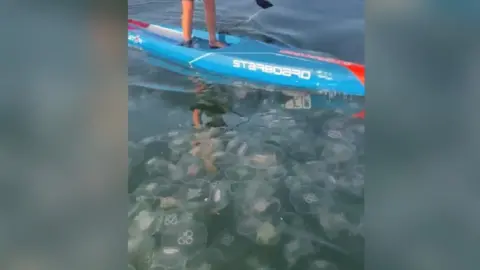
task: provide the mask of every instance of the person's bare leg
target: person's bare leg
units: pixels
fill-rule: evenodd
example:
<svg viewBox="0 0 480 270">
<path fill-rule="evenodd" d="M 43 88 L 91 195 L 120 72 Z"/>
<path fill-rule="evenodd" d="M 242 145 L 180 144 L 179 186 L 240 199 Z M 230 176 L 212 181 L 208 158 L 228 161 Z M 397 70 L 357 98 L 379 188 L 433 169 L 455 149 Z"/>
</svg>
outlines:
<svg viewBox="0 0 480 270">
<path fill-rule="evenodd" d="M 193 18 L 194 4 L 194 0 L 182 0 L 182 21 L 181 19 L 182 24 L 183 36 L 184 42 L 189 42 L 192 38 L 192 26 Z"/>
<path fill-rule="evenodd" d="M 216 39 L 216 9 L 215 0 L 204 0 L 205 16 L 205 17 L 207 28 L 209 35 L 209 42 L 210 46 L 219 47 L 223 47 L 226 45 Z"/>
</svg>

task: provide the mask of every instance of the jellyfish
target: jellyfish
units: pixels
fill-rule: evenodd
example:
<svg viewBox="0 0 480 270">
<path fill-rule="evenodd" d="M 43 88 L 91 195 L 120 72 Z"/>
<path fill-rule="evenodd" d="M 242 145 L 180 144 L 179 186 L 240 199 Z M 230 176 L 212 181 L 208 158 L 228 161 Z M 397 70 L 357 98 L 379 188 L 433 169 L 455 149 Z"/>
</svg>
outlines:
<svg viewBox="0 0 480 270">
<path fill-rule="evenodd" d="M 332 141 L 328 143 L 326 143 L 325 147 L 322 153 L 322 155 L 326 160 L 329 163 L 333 164 L 338 163 L 345 162 L 349 160 L 355 155 L 356 147 L 352 144 L 345 141 L 337 140 L 336 141 Z"/>
<path fill-rule="evenodd" d="M 319 187 L 306 185 L 302 185 L 297 187 L 290 190 L 290 201 L 294 208 L 297 212 L 303 214 L 314 213 L 318 208 L 326 205 L 328 206 L 333 205 L 333 199 L 327 190 Z"/>
<path fill-rule="evenodd" d="M 221 263 L 222 263 L 222 256 L 223 256 L 221 251 L 215 248 L 211 248 L 209 247 L 197 253 L 191 258 L 187 261 L 186 268 L 188 270 L 211 270 L 213 266 L 217 265 Z"/>
<path fill-rule="evenodd" d="M 129 232 L 133 234 L 145 233 L 150 234 L 155 230 L 156 226 L 156 222 L 158 219 L 158 215 L 154 212 L 145 209 L 140 211 L 139 212 L 133 219 L 129 227 Z"/>
<path fill-rule="evenodd" d="M 172 152 L 172 156 L 175 160 L 176 159 L 180 157 L 185 153 L 189 152 L 192 148 L 192 142 L 193 138 L 192 138 L 191 134 L 185 134 L 178 132 L 173 132 L 169 134 L 169 136 L 170 140 L 168 144 Z"/>
<path fill-rule="evenodd" d="M 130 270 L 136 270 L 136 268 L 130 264 L 128 264 L 127 269 Z"/>
<path fill-rule="evenodd" d="M 285 244 L 283 251 L 284 256 L 288 264 L 288 267 L 292 267 L 301 257 L 314 253 L 314 248 L 311 242 L 311 240 L 304 238 L 294 238 Z"/>
<path fill-rule="evenodd" d="M 333 117 L 328 120 L 324 123 L 322 127 L 325 132 L 329 132 L 328 131 L 333 129 L 336 130 L 340 130 L 345 128 L 348 124 L 349 118 L 348 118 L 344 116 L 336 116 L 338 117 Z"/>
<path fill-rule="evenodd" d="M 136 200 L 146 200 L 150 199 L 151 200 L 157 198 L 159 194 L 160 194 L 162 189 L 168 182 L 169 181 L 165 178 L 161 177 L 156 178 L 141 184 L 140 185 L 135 191 L 130 194 L 136 198 Z"/>
<path fill-rule="evenodd" d="M 248 157 L 246 161 L 248 165 L 254 168 L 261 169 L 266 169 L 273 166 L 277 165 L 283 158 L 283 151 L 278 147 L 272 144 L 267 143 L 261 144 L 257 144 L 255 148 L 252 147 L 252 152 Z"/>
<path fill-rule="evenodd" d="M 253 216 L 243 215 L 237 215 L 237 223 L 236 225 L 237 233 L 246 237 L 251 238 L 253 237 L 254 241 L 256 240 L 256 232 L 259 227 L 262 226 L 263 222 L 259 219 Z"/>
<path fill-rule="evenodd" d="M 261 225 L 257 228 L 256 235 L 256 243 L 260 245 L 272 245 L 277 244 L 280 238 L 280 234 L 272 223 L 268 221 L 265 221 L 261 223 Z"/>
<path fill-rule="evenodd" d="M 173 171 L 174 172 L 176 168 L 176 166 L 175 165 L 168 161 L 162 158 L 158 157 L 152 157 L 152 158 L 148 160 L 145 164 L 145 169 L 147 173 L 150 177 L 155 177 L 159 176 L 170 177 Z"/>
<path fill-rule="evenodd" d="M 338 270 L 338 268 L 334 263 L 324 260 L 313 260 L 309 265 L 308 270 Z"/>
<path fill-rule="evenodd" d="M 143 200 L 136 200 L 138 199 L 134 196 L 129 196 L 130 200 L 130 207 L 128 212 L 128 216 L 129 220 L 132 220 L 140 211 L 145 210 L 152 210 L 152 206 L 147 202 Z"/>
<path fill-rule="evenodd" d="M 174 175 L 175 180 L 179 180 L 183 182 L 183 183 L 187 183 L 194 182 L 196 179 L 204 177 L 206 174 L 204 163 L 202 159 L 192 155 L 188 154 L 184 154 L 176 164 L 177 169 Z"/>
<path fill-rule="evenodd" d="M 146 260 L 148 253 L 154 248 L 155 242 L 154 238 L 150 234 L 142 232 L 135 231 L 133 232 L 129 232 L 128 245 L 127 243 L 128 249 L 129 263 L 134 265 L 143 264 Z"/>
<path fill-rule="evenodd" d="M 272 197 L 276 190 L 270 183 L 261 178 L 257 176 L 256 178 L 249 181 L 245 183 L 240 190 L 235 193 L 236 197 L 236 200 L 241 201 L 250 201 L 255 200 L 259 198 L 268 198 Z"/>
<path fill-rule="evenodd" d="M 213 162 L 216 167 L 223 168 L 228 166 L 228 167 L 232 166 L 238 162 L 238 157 L 235 155 L 231 153 L 222 151 L 218 151 L 212 154 L 212 156 Z"/>
<path fill-rule="evenodd" d="M 242 214 L 249 216 L 253 216 L 261 220 L 266 220 L 280 212 L 281 206 L 280 200 L 275 197 L 258 197 L 247 200 L 241 204 Z"/>
<path fill-rule="evenodd" d="M 294 170 L 297 176 L 296 178 L 301 178 L 303 179 L 298 179 L 300 183 L 307 184 L 307 185 L 311 184 L 326 188 L 330 190 L 334 188 L 336 179 L 333 176 L 326 172 L 327 168 L 327 164 L 323 161 L 311 161 L 304 164 L 297 164 L 294 166 Z M 295 183 L 290 182 L 286 184 L 289 189 L 294 185 L 299 185 Z M 293 181 L 290 178 L 289 181 Z"/>
<path fill-rule="evenodd" d="M 339 178 L 336 182 L 336 188 L 347 191 L 348 192 L 358 197 L 363 197 L 364 187 L 364 175 L 356 172 L 354 172 Z"/>
<path fill-rule="evenodd" d="M 225 172 L 225 176 L 226 176 L 228 180 L 235 182 L 242 182 L 249 181 L 253 179 L 257 176 L 257 170 L 251 167 L 241 164 L 237 164 L 226 169 Z"/>
<path fill-rule="evenodd" d="M 230 201 L 230 197 L 231 185 L 228 181 L 215 181 L 210 184 L 210 195 L 208 200 L 211 212 L 216 213 L 223 209 L 228 205 Z"/>
<path fill-rule="evenodd" d="M 281 219 L 284 221 L 285 225 L 289 228 L 299 229 L 303 229 L 304 227 L 304 222 L 301 216 L 300 217 L 297 213 L 289 212 L 283 212 L 281 215 Z"/>
<path fill-rule="evenodd" d="M 232 233 L 229 229 L 225 229 L 217 234 L 214 238 L 211 245 L 210 244 L 209 249 L 220 251 L 221 255 L 222 262 L 229 262 L 242 257 L 248 253 L 250 247 L 252 246 L 249 241 L 245 238 L 239 235 Z"/>
<path fill-rule="evenodd" d="M 152 253 L 151 261 L 150 270 L 171 269 L 183 269 L 185 266 L 188 258 L 181 252 L 180 248 L 174 246 L 170 247 L 161 245 L 163 246 L 156 250 Z"/>
<path fill-rule="evenodd" d="M 128 165 L 129 171 L 133 167 L 139 164 L 143 161 L 144 157 L 144 153 L 145 149 L 141 144 L 137 144 L 129 141 L 128 144 L 128 161 L 129 161 Z"/>
<path fill-rule="evenodd" d="M 319 223 L 323 228 L 328 238 L 333 239 L 337 237 L 341 231 L 345 230 L 349 231 L 351 227 L 352 229 L 352 224 L 348 220 L 344 212 L 335 213 L 331 211 L 326 207 L 322 207 L 317 209 L 317 216 Z"/>
<path fill-rule="evenodd" d="M 264 263 L 265 262 L 261 262 L 259 258 L 255 256 L 251 256 L 246 259 L 246 263 L 247 269 L 252 270 L 275 270 L 275 269 L 270 267 L 269 265 Z"/>
<path fill-rule="evenodd" d="M 204 206 L 208 202 L 210 194 L 210 185 L 207 180 L 203 179 L 196 179 L 196 180 L 182 186 L 181 187 L 178 193 L 178 197 L 181 198 L 184 205 L 188 205 L 187 204 L 193 208 L 200 207 Z"/>
<path fill-rule="evenodd" d="M 197 253 L 206 248 L 206 244 L 207 236 L 207 230 L 204 224 L 200 222 L 194 221 L 184 221 L 168 227 L 161 231 L 161 238 L 162 246 L 172 248 L 178 249 L 182 256 L 189 258 L 193 257 Z"/>
<path fill-rule="evenodd" d="M 229 141 L 225 147 L 225 151 L 231 153 L 232 153 L 238 156 L 244 156 L 248 148 L 249 148 L 248 143 L 243 140 L 239 137 L 236 137 Z"/>
<path fill-rule="evenodd" d="M 176 227 L 180 224 L 184 224 L 183 225 L 191 223 L 197 223 L 202 221 L 203 217 L 200 212 L 196 211 L 196 209 L 192 209 L 188 208 L 178 208 L 162 212 L 162 222 L 159 226 L 162 231 L 168 230 Z"/>
<path fill-rule="evenodd" d="M 251 241 L 257 244 L 262 245 L 273 245 L 277 243 L 280 239 L 282 233 L 285 228 L 285 225 L 281 218 L 280 213 L 273 213 L 268 216 L 262 216 L 246 213 L 248 214 L 237 214 L 236 219 L 237 223 L 236 225 L 237 233 L 245 237 Z"/>
<path fill-rule="evenodd" d="M 178 195 L 180 186 L 175 184 L 169 184 L 165 178 L 157 177 L 149 182 L 144 184 L 132 193 L 132 196 L 135 196 L 136 200 L 141 201 L 148 203 L 153 207 L 158 207 L 161 209 L 168 209 L 172 208 L 179 207 L 182 203 Z"/>
</svg>

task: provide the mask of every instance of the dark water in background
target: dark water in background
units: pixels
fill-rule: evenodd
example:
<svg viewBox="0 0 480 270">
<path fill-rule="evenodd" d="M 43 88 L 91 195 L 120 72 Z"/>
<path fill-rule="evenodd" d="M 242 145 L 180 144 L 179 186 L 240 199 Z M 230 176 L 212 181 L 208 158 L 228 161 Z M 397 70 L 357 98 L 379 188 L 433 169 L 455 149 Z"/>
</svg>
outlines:
<svg viewBox="0 0 480 270">
<path fill-rule="evenodd" d="M 252 21 L 234 28 L 228 28 L 247 18 L 258 10 L 253 0 L 244 1 L 224 0 L 217 0 L 217 17 L 219 28 L 227 29 L 233 34 L 272 39 L 280 43 L 305 49 L 327 53 L 344 60 L 363 63 L 364 55 L 364 21 L 363 17 L 364 3 L 359 0 L 325 1 L 301 0 L 282 0 L 272 1 L 274 7 L 264 11 Z M 164 134 L 172 130 L 185 130 L 192 126 L 190 107 L 197 101 L 195 96 L 163 90 L 182 88 L 193 90 L 197 85 L 188 79 L 145 63 L 143 55 L 136 52 L 129 51 L 129 136 L 129 141 L 138 141 L 146 137 Z M 228 114 L 223 117 L 230 127 L 246 121 L 238 131 L 247 135 L 263 127 L 260 115 L 265 112 L 280 109 L 279 105 L 262 90 L 249 95 L 232 106 L 242 115 Z M 180 0 L 167 1 L 163 0 L 129 0 L 129 17 L 154 23 L 163 23 L 180 24 Z M 351 239 L 343 235 L 338 241 L 343 247 L 348 246 L 353 255 L 343 255 L 328 249 L 321 249 L 319 254 L 313 255 L 313 259 L 326 259 L 336 264 L 339 269 L 363 269 L 363 239 Z M 335 113 L 321 110 L 287 112 L 297 123 L 289 129 L 308 129 L 314 132 L 319 132 L 330 117 L 339 117 Z M 264 261 L 268 261 L 270 269 L 287 269 L 281 250 L 273 247 L 251 249 Z M 229 218 L 224 215 L 213 220 L 213 228 L 209 228 L 209 237 L 229 225 Z M 203 3 L 196 3 L 195 28 L 204 28 Z M 145 173 L 143 169 L 135 168 L 130 179 L 132 187 L 136 186 Z M 328 268 L 309 268 L 307 261 L 300 261 L 293 269 L 305 270 L 316 269 L 335 270 Z M 243 266 L 228 266 L 233 269 L 247 269 Z M 282 204 L 288 210 L 293 211 L 291 206 Z M 316 156 L 304 159 L 314 161 Z M 303 162 L 302 158 L 298 158 L 295 162 Z M 364 145 L 356 145 L 360 150 Z M 361 157 L 357 163 L 363 164 Z M 303 145 L 313 143 L 304 141 Z M 259 267 L 251 269 L 268 269 Z M 302 145 L 300 140 L 296 145 Z M 231 96 L 236 96 L 230 91 Z"/>
</svg>

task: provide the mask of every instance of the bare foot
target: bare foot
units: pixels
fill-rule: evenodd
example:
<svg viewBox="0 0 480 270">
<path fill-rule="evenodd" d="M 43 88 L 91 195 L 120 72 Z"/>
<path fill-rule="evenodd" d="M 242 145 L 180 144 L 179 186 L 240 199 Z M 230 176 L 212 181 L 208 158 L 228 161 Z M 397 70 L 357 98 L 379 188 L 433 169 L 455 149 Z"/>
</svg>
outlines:
<svg viewBox="0 0 480 270">
<path fill-rule="evenodd" d="M 211 41 L 209 42 L 209 46 L 212 48 L 221 48 L 226 47 L 226 44 L 223 43 L 217 40 L 213 41 Z"/>
</svg>

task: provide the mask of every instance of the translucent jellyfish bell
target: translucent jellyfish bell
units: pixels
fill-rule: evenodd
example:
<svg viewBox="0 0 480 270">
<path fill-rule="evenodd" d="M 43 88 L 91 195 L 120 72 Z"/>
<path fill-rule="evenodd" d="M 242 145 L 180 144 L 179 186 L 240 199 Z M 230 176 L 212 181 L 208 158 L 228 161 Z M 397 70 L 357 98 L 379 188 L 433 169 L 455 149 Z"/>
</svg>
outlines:
<svg viewBox="0 0 480 270">
<path fill-rule="evenodd" d="M 257 177 L 250 181 L 246 182 L 242 189 L 235 193 L 237 200 L 250 201 L 255 200 L 259 198 L 268 198 L 272 197 L 276 190 L 269 182 L 263 180 L 262 178 Z"/>
<path fill-rule="evenodd" d="M 189 183 L 196 180 L 196 179 L 205 177 L 206 173 L 204 165 L 204 161 L 201 158 L 193 156 L 189 154 L 184 154 L 177 163 L 176 165 L 178 169 L 175 174 L 175 181 L 181 181 L 184 183 Z"/>
<path fill-rule="evenodd" d="M 293 266 L 301 257 L 311 254 L 314 252 L 314 248 L 310 240 L 303 238 L 295 238 L 290 240 L 290 241 L 286 243 L 283 249 L 283 253 L 289 267 Z"/>
<path fill-rule="evenodd" d="M 257 230 L 264 223 L 261 220 L 253 216 L 242 215 L 238 215 L 237 218 L 237 224 L 236 228 L 238 234 L 251 238 L 255 238 L 255 235 Z"/>
<path fill-rule="evenodd" d="M 245 201 L 242 205 L 242 214 L 249 216 L 253 216 L 262 220 L 266 220 L 279 213 L 281 206 L 280 200 L 275 197 L 257 197 L 250 200 Z"/>
<path fill-rule="evenodd" d="M 272 144 L 265 143 L 261 144 L 257 144 L 255 148 L 251 147 L 251 152 L 247 160 L 247 164 L 253 168 L 262 169 L 266 169 L 270 167 L 275 166 L 280 163 L 283 159 L 284 155 L 283 151 L 278 147 Z"/>
<path fill-rule="evenodd" d="M 327 172 L 327 164 L 323 161 L 311 161 L 304 164 L 298 164 L 294 166 L 294 170 L 298 178 L 302 179 L 287 179 L 287 186 L 290 190 L 294 184 L 298 186 L 298 182 L 302 184 L 309 185 L 316 185 L 320 187 L 326 188 L 330 190 L 334 188 L 336 181 L 334 177 Z M 298 181 L 297 183 L 292 181 Z"/>
<path fill-rule="evenodd" d="M 237 233 L 247 238 L 251 241 L 260 245 L 273 245 L 277 243 L 280 239 L 281 234 L 285 228 L 285 225 L 281 219 L 279 215 L 266 219 L 261 219 L 254 216 L 244 215 L 237 215 L 236 219 L 237 223 L 236 230 L 237 228 Z"/>
<path fill-rule="evenodd" d="M 145 163 L 145 169 L 147 173 L 150 177 L 154 177 L 159 176 L 169 177 L 176 168 L 174 164 L 171 163 L 171 162 L 159 157 L 154 157 L 150 159 Z"/>
<path fill-rule="evenodd" d="M 135 166 L 142 162 L 144 158 L 144 153 L 145 149 L 141 144 L 137 144 L 129 141 L 128 144 L 128 151 L 129 169 Z"/>
<path fill-rule="evenodd" d="M 190 259 L 187 261 L 186 268 L 188 270 L 210 270 L 215 266 L 221 263 L 222 263 L 222 256 L 223 256 L 221 251 L 215 248 L 208 248 L 201 251 L 196 254 Z"/>
<path fill-rule="evenodd" d="M 319 207 L 333 205 L 333 199 L 327 190 L 316 186 L 303 185 L 294 188 L 290 190 L 290 201 L 296 211 L 297 212 L 303 214 L 312 213 L 316 212 Z"/>
<path fill-rule="evenodd" d="M 139 233 L 135 234 L 129 234 L 128 243 L 128 249 L 129 263 L 134 264 L 132 265 L 137 265 L 144 262 L 147 255 L 150 251 L 154 248 L 155 242 L 154 238 L 150 235 L 145 233 Z"/>
<path fill-rule="evenodd" d="M 225 262 L 229 262 L 242 257 L 248 252 L 250 247 L 251 247 L 251 243 L 247 239 L 243 237 L 233 233 L 229 230 L 225 229 L 215 236 L 209 248 L 220 251 L 222 256 L 222 260 Z"/>
<path fill-rule="evenodd" d="M 210 194 L 208 202 L 209 200 L 210 211 L 215 212 L 217 212 L 227 207 L 230 202 L 231 198 L 230 199 L 231 186 L 230 182 L 226 181 L 215 181 L 211 183 L 210 184 Z"/>
<path fill-rule="evenodd" d="M 344 116 L 337 116 L 339 117 L 335 117 L 331 118 L 325 122 L 325 123 L 322 127 L 325 132 L 327 132 L 330 130 L 340 130 L 345 128 L 348 124 L 349 118 L 348 118 Z"/>
<path fill-rule="evenodd" d="M 172 153 L 174 157 L 179 157 L 183 154 L 189 152 L 192 148 L 192 143 L 193 139 L 191 135 L 189 134 L 182 134 L 178 133 L 176 134 L 172 134 L 172 136 L 170 136 L 170 140 L 168 144 L 170 149 L 172 150 Z"/>
<path fill-rule="evenodd" d="M 234 138 L 228 142 L 225 148 L 225 151 L 236 155 L 239 156 L 244 156 L 249 147 L 248 143 L 246 141 L 239 137 L 236 137 Z"/>
<path fill-rule="evenodd" d="M 167 183 L 168 185 L 168 180 L 165 178 L 161 177 L 157 177 L 157 178 L 151 180 L 144 183 L 140 184 L 137 188 L 131 195 L 135 197 L 138 200 L 152 200 L 156 199 L 161 192 L 163 188 Z"/>
<path fill-rule="evenodd" d="M 174 226 L 170 226 L 166 229 L 161 232 L 161 241 L 163 247 L 169 247 L 178 249 L 184 257 L 190 258 L 202 250 L 206 248 L 207 233 L 207 229 L 203 223 L 192 221 L 194 222 L 185 222 L 179 223 Z"/>
<path fill-rule="evenodd" d="M 222 151 L 218 151 L 214 153 L 213 152 L 212 157 L 213 161 L 216 166 L 221 168 L 224 167 L 230 167 L 238 163 L 238 157 L 235 155 L 231 153 Z"/>
<path fill-rule="evenodd" d="M 129 228 L 129 232 L 132 234 L 139 234 L 143 233 L 147 234 L 151 234 L 155 231 L 156 227 L 156 222 L 158 218 L 158 216 L 155 212 L 151 211 L 144 209 L 146 210 L 141 210 L 133 219 L 131 223 Z"/>
<path fill-rule="evenodd" d="M 296 229 L 303 229 L 304 225 L 304 222 L 301 216 L 300 217 L 297 213 L 289 212 L 283 212 L 281 216 L 282 219 L 285 223 L 287 227 L 290 227 Z"/>
<path fill-rule="evenodd" d="M 359 197 L 363 196 L 364 184 L 364 175 L 356 172 L 354 172 L 338 179 L 337 182 L 337 188 L 344 190 L 354 195 Z"/>
<path fill-rule="evenodd" d="M 352 144 L 345 141 L 340 140 L 336 140 L 326 144 L 324 149 L 322 153 L 322 155 L 328 163 L 336 163 L 345 162 L 349 160 L 356 155 L 356 147 Z"/>
<path fill-rule="evenodd" d="M 177 247 L 170 247 L 164 246 L 153 252 L 151 260 L 150 270 L 173 269 L 183 269 L 187 261 L 187 257 L 182 254 L 181 250 Z"/>
<path fill-rule="evenodd" d="M 153 206 L 146 201 L 144 200 L 137 200 L 137 197 L 130 195 L 129 198 L 129 203 L 130 201 L 128 215 L 129 220 L 133 220 L 133 219 L 139 212 L 143 210 L 147 210 L 151 211 Z"/>
<path fill-rule="evenodd" d="M 274 219 L 270 220 L 267 220 L 262 222 L 260 226 L 257 228 L 255 238 L 255 242 L 259 245 L 274 245 L 278 243 L 280 239 L 281 235 L 282 230 L 283 231 L 284 227 L 284 223 L 283 223 L 279 220 L 275 219 L 276 222 L 273 222 Z"/>
<path fill-rule="evenodd" d="M 339 233 L 344 230 L 348 231 L 353 227 L 354 227 L 352 223 L 346 217 L 345 213 L 341 212 L 336 212 L 330 211 L 327 207 L 323 207 L 318 209 L 317 216 L 320 224 L 324 230 L 328 238 L 333 239 L 339 236 Z"/>
<path fill-rule="evenodd" d="M 198 209 L 180 208 L 175 209 L 163 212 L 162 217 L 162 222 L 160 225 L 160 229 L 163 231 L 179 226 L 179 224 L 197 223 L 204 219 L 204 217 L 201 212 L 195 210 Z"/>
<path fill-rule="evenodd" d="M 266 263 L 261 261 L 258 257 L 254 255 L 247 258 L 246 261 L 247 270 L 274 270 L 274 268 L 272 268 L 267 264 Z"/>
<path fill-rule="evenodd" d="M 308 270 L 338 270 L 338 267 L 334 264 L 331 262 L 324 260 L 313 260 L 309 265 Z"/>
<path fill-rule="evenodd" d="M 226 176 L 228 180 L 235 182 L 242 182 L 249 181 L 253 179 L 257 176 L 257 170 L 251 167 L 241 164 L 237 164 L 235 165 L 230 167 L 225 170 L 225 176 Z"/>
<path fill-rule="evenodd" d="M 197 179 L 191 183 L 186 184 L 182 185 L 178 194 L 181 199 L 185 204 L 189 204 L 193 206 L 196 205 L 201 206 L 207 203 L 210 195 L 210 184 L 207 180 L 201 179 Z"/>
</svg>

